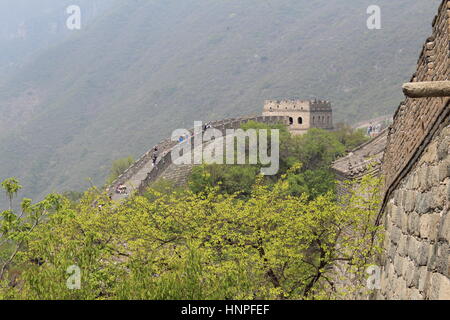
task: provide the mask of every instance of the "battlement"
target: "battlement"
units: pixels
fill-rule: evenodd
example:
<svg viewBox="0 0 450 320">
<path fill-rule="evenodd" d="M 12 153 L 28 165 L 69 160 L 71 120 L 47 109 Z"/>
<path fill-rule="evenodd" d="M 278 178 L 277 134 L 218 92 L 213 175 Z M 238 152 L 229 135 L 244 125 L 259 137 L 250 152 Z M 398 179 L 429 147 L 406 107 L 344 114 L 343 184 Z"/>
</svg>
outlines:
<svg viewBox="0 0 450 320">
<path fill-rule="evenodd" d="M 292 99 L 288 100 L 266 100 L 263 111 L 263 116 L 284 116 L 289 118 L 289 129 L 292 134 L 303 134 L 312 128 L 319 128 L 327 130 L 333 130 L 333 115 L 331 103 L 326 100 L 309 100 Z"/>
<path fill-rule="evenodd" d="M 310 112 L 319 111 L 331 111 L 332 107 L 330 102 L 326 100 L 310 100 L 288 99 L 283 100 L 266 100 L 264 106 L 264 111 L 270 112 L 271 111 L 275 111 L 279 112 L 283 111 L 312 111 Z"/>
</svg>

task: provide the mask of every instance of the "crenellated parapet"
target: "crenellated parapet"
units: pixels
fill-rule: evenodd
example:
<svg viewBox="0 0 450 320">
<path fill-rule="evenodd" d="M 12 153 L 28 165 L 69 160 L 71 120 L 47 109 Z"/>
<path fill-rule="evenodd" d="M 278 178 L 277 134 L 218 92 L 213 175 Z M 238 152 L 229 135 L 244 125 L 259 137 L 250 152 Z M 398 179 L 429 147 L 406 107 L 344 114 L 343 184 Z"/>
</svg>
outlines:
<svg viewBox="0 0 450 320">
<path fill-rule="evenodd" d="M 313 111 L 311 112 L 318 111 L 331 111 L 332 107 L 331 106 L 331 102 L 324 100 L 266 100 L 264 107 L 264 112 L 277 111 Z"/>
<path fill-rule="evenodd" d="M 333 130 L 333 113 L 331 103 L 325 100 L 297 100 L 267 100 L 264 106 L 263 115 L 285 116 L 289 117 L 289 129 L 294 134 L 303 134 L 312 128 L 319 128 L 327 130 Z"/>
</svg>

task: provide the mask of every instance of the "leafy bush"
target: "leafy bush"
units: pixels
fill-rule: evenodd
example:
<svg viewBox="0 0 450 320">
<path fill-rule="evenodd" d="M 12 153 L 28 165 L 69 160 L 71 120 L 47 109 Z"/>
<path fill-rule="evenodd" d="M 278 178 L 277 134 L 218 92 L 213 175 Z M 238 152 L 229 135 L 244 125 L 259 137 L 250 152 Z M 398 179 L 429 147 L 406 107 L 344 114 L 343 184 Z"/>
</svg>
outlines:
<svg viewBox="0 0 450 320">
<path fill-rule="evenodd" d="M 334 266 L 345 260 L 352 266 L 347 276 L 363 278 L 363 273 L 381 244 L 371 240 L 381 230 L 373 224 L 379 202 L 379 180 L 367 180 L 346 199 L 338 203 L 330 192 L 310 200 L 307 194 L 297 197 L 290 196 L 289 178 L 300 168 L 296 166 L 271 187 L 263 183 L 262 178 L 258 177 L 247 200 L 233 195 L 219 193 L 218 188 L 212 188 L 200 193 L 186 191 L 167 194 L 152 190 L 153 199 L 134 197 L 122 203 L 114 203 L 94 189 L 86 193 L 81 201 L 74 203 L 60 196 L 50 195 L 42 202 L 34 205 L 24 199 L 22 215 L 15 215 L 9 210 L 1 213 L 0 227 L 2 244 L 10 243 L 10 250 L 1 257 L 0 298 L 9 299 L 318 299 L 339 297 L 340 293 L 333 280 L 337 277 Z M 66 285 L 72 276 L 67 272 L 72 265 L 81 270 L 80 287 L 73 291 Z"/>
</svg>

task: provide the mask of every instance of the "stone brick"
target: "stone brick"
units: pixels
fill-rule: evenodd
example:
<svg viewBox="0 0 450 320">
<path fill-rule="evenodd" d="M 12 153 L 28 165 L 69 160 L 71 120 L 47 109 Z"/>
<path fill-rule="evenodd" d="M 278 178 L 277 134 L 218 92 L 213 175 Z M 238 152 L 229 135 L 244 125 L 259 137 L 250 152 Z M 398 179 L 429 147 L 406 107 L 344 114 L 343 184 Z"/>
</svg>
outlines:
<svg viewBox="0 0 450 320">
<path fill-rule="evenodd" d="M 403 187 L 408 190 L 410 190 L 414 189 L 414 175 L 412 174 L 410 174 L 407 178 L 405 183 Z M 402 191 L 406 192 L 405 190 Z"/>
<path fill-rule="evenodd" d="M 420 177 L 418 172 L 414 172 L 413 177 L 413 189 L 418 189 L 420 186 Z"/>
<path fill-rule="evenodd" d="M 394 261 L 397 252 L 397 248 L 396 244 L 393 243 L 389 241 L 389 245 L 387 250 L 387 254 L 390 260 L 390 261 Z"/>
<path fill-rule="evenodd" d="M 408 214 L 404 212 L 403 211 L 403 215 L 401 229 L 404 234 L 408 233 L 408 226 L 409 214 Z"/>
<path fill-rule="evenodd" d="M 405 209 L 408 212 L 412 212 L 414 209 L 415 204 L 416 200 L 416 193 L 413 191 L 406 191 Z"/>
<path fill-rule="evenodd" d="M 428 213 L 431 209 L 431 200 L 432 196 L 431 193 L 422 193 L 420 194 L 419 194 L 416 200 L 416 205 L 415 210 L 418 212 L 416 213 L 423 214 Z"/>
<path fill-rule="evenodd" d="M 400 240 L 402 233 L 400 228 L 396 226 L 392 226 L 391 233 L 391 241 L 396 244 L 398 244 Z"/>
<path fill-rule="evenodd" d="M 425 167 L 420 168 L 418 172 L 419 174 L 420 187 L 421 191 L 427 191 L 430 185 L 429 177 L 430 173 L 430 170 L 428 166 L 423 166 Z"/>
<path fill-rule="evenodd" d="M 450 279 L 447 277 L 440 275 L 436 277 L 440 278 L 439 279 L 440 285 L 438 297 L 439 300 L 450 300 Z"/>
<path fill-rule="evenodd" d="M 405 299 L 406 295 L 407 286 L 406 282 L 403 278 L 399 277 L 395 280 L 394 291 L 394 299 L 399 300 L 401 300 Z"/>
<path fill-rule="evenodd" d="M 450 243 L 450 211 L 447 211 L 442 218 L 442 222 L 441 227 L 439 233 L 439 240 L 448 241 L 446 242 Z"/>
<path fill-rule="evenodd" d="M 420 232 L 420 215 L 415 212 L 413 212 L 409 214 L 408 219 L 408 233 L 412 235 L 419 236 Z"/>
<path fill-rule="evenodd" d="M 437 186 L 440 181 L 440 166 L 432 166 L 434 167 L 429 167 L 428 175 L 429 173 L 428 180 L 428 188 L 431 186 Z"/>
<path fill-rule="evenodd" d="M 399 256 L 405 257 L 407 254 L 407 236 L 404 234 L 402 234 L 400 238 L 400 240 L 397 248 Z"/>
<path fill-rule="evenodd" d="M 438 145 L 437 141 L 432 141 L 434 142 L 430 143 L 426 151 L 422 157 L 419 162 L 419 164 L 428 163 L 433 163 L 438 158 L 437 154 L 438 150 Z"/>
<path fill-rule="evenodd" d="M 430 281 L 429 278 L 430 273 L 428 272 L 427 267 L 420 267 L 419 270 L 419 286 L 418 288 L 420 292 L 425 292 L 427 288 L 429 281 Z"/>
<path fill-rule="evenodd" d="M 413 287 L 418 288 L 419 280 L 420 275 L 419 270 L 416 266 L 414 262 L 408 259 L 406 263 L 406 267 L 404 269 L 404 274 L 405 272 L 404 277 L 406 281 L 407 286 L 409 287 Z"/>
<path fill-rule="evenodd" d="M 411 300 L 417 301 L 424 300 L 424 298 L 421 294 L 419 290 L 415 288 L 411 289 L 410 301 Z"/>
<path fill-rule="evenodd" d="M 450 182 L 448 182 L 447 185 L 447 202 L 450 202 Z"/>
<path fill-rule="evenodd" d="M 395 272 L 397 275 L 398 276 L 402 276 L 403 274 L 403 270 L 404 264 L 403 266 L 404 260 L 406 258 L 403 258 L 398 255 L 394 258 L 394 264 Z"/>
<path fill-rule="evenodd" d="M 415 239 L 416 238 L 410 236 L 409 238 L 408 236 L 407 247 L 407 255 L 412 259 L 416 259 L 414 258 L 418 256 L 419 245 L 421 243 Z"/>
<path fill-rule="evenodd" d="M 431 275 L 431 279 L 430 284 L 428 290 L 428 296 L 430 300 L 450 300 L 450 280 L 449 278 L 438 273 L 434 273 L 432 274 Z"/>
<path fill-rule="evenodd" d="M 449 254 L 449 245 L 447 244 L 438 243 L 432 247 L 431 254 L 429 261 L 429 267 L 432 270 L 441 274 L 448 274 Z"/>
<path fill-rule="evenodd" d="M 448 161 L 443 161 L 439 166 L 439 170 L 438 174 L 439 178 L 439 181 L 442 182 L 448 177 L 450 177 L 450 162 Z"/>
<path fill-rule="evenodd" d="M 439 185 L 438 183 L 438 185 L 432 188 L 432 193 L 431 191 L 432 196 L 432 200 L 431 207 L 433 210 L 436 209 L 442 210 L 445 205 L 446 199 L 446 186 L 444 185 Z"/>
<path fill-rule="evenodd" d="M 439 224 L 440 216 L 437 214 L 426 214 L 421 216 L 420 217 L 420 237 L 426 239 L 432 240 L 433 241 L 437 239 L 438 228 Z"/>
<path fill-rule="evenodd" d="M 448 157 L 450 153 L 449 154 L 450 144 L 450 132 L 449 134 L 448 130 L 444 129 L 442 133 L 442 136 L 443 138 L 440 144 L 439 144 L 437 152 L 438 160 L 442 160 Z"/>
<path fill-rule="evenodd" d="M 437 273 L 433 273 L 432 275 L 431 273 L 431 279 L 430 284 L 428 288 L 427 296 L 428 296 L 430 300 L 436 300 L 439 298 L 439 294 L 441 286 L 441 281 L 443 276 Z"/>
<path fill-rule="evenodd" d="M 416 263 L 420 266 L 426 266 L 428 262 L 430 253 L 430 245 L 426 242 L 421 242 L 419 245 L 418 254 L 415 258 Z"/>
<path fill-rule="evenodd" d="M 392 205 L 392 217 L 393 221 L 397 227 L 401 228 L 402 226 L 402 219 L 404 214 L 402 208 L 398 206 L 394 205 Z"/>
</svg>

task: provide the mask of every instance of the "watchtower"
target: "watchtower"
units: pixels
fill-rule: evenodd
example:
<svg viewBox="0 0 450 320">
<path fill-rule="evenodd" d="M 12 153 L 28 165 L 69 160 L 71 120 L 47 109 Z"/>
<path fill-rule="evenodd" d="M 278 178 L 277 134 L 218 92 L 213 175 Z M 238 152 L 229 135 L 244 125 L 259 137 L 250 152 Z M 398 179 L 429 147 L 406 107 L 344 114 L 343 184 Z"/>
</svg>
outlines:
<svg viewBox="0 0 450 320">
<path fill-rule="evenodd" d="M 327 130 L 333 130 L 333 117 L 331 104 L 329 101 L 317 100 L 266 100 L 263 113 L 264 116 L 284 116 L 289 117 L 289 121 L 290 125 L 289 130 L 294 134 L 303 134 L 312 128 L 319 128 Z"/>
</svg>

